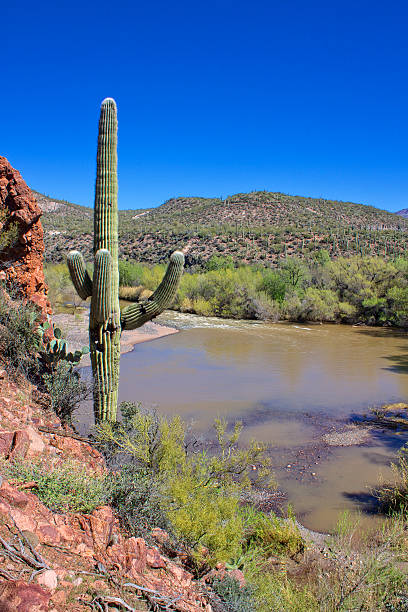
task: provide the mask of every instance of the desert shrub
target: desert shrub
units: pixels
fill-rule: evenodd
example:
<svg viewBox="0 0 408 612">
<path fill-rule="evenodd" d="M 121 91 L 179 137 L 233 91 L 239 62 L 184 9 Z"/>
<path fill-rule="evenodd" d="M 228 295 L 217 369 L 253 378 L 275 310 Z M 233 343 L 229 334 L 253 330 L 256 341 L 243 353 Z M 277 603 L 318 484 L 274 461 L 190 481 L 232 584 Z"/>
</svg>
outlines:
<svg viewBox="0 0 408 612">
<path fill-rule="evenodd" d="M 259 479 L 269 478 L 269 461 L 264 452 L 264 446 L 253 441 L 248 448 L 239 448 L 238 443 L 242 425 L 236 424 L 232 432 L 227 435 L 227 424 L 219 419 L 215 423 L 219 451 L 211 454 L 205 450 L 198 450 L 193 439 L 189 439 L 185 423 L 177 416 L 170 419 L 142 409 L 139 405 L 127 403 L 120 405 L 124 423 L 102 423 L 97 426 L 96 435 L 102 445 L 111 465 L 117 468 L 120 463 L 132 465 L 132 478 L 151 478 L 161 500 L 161 509 L 173 533 L 180 539 L 192 547 L 197 563 L 205 562 L 210 565 L 239 556 L 244 542 L 244 520 L 240 507 L 240 492 L 252 485 L 249 477 L 253 463 L 260 463 L 263 468 L 258 470 Z M 127 494 L 116 494 L 116 500 L 122 508 L 118 512 L 125 513 L 123 502 Z M 145 515 L 144 504 L 151 505 L 152 499 L 143 497 L 140 511 Z M 188 452 L 194 446 L 194 452 Z M 142 479 L 140 487 L 144 487 Z"/>
<path fill-rule="evenodd" d="M 254 596 L 253 589 L 248 586 L 241 587 L 238 581 L 227 574 L 223 579 L 216 578 L 212 583 L 212 588 L 222 601 L 224 605 L 225 612 L 253 612 L 256 608 L 256 604 L 254 600 Z"/>
<path fill-rule="evenodd" d="M 105 477 L 90 473 L 88 468 L 76 461 L 67 461 L 60 465 L 51 465 L 45 461 L 33 462 L 22 460 L 13 460 L 15 461 L 2 463 L 2 472 L 10 478 L 16 479 L 18 482 L 35 481 L 37 485 L 35 492 L 44 504 L 54 511 L 67 512 L 82 512 L 89 513 L 99 506 L 108 502 L 110 491 L 109 480 Z"/>
<path fill-rule="evenodd" d="M 282 314 L 284 318 L 293 321 L 301 320 L 303 311 L 300 297 L 296 294 L 292 294 L 285 299 L 285 301 L 282 305 Z"/>
<path fill-rule="evenodd" d="M 333 291 L 328 289 L 319 289 L 312 287 L 306 289 L 304 297 L 301 303 L 301 312 L 297 317 L 309 321 L 339 321 L 345 318 L 351 317 L 355 313 L 356 309 L 353 305 L 339 301 L 337 294 Z"/>
<path fill-rule="evenodd" d="M 279 320 L 281 312 L 279 304 L 271 299 L 263 292 L 260 291 L 255 293 L 248 295 L 245 302 L 243 300 L 244 318 L 247 319 L 252 319 L 266 321 L 271 321 L 275 322 Z"/>
<path fill-rule="evenodd" d="M 298 612 L 302 611 L 313 612 L 329 612 L 329 609 L 320 607 L 319 602 L 311 590 L 306 586 L 300 586 L 288 578 L 285 572 L 276 572 L 264 570 L 251 578 L 251 582 L 255 597 L 256 604 L 253 609 L 259 612 Z"/>
<path fill-rule="evenodd" d="M 214 316 L 214 306 L 210 301 L 205 299 L 201 297 L 198 297 L 190 302 L 190 311 L 198 315 L 205 316 Z M 188 302 L 184 302 L 184 307 L 188 306 Z"/>
<path fill-rule="evenodd" d="M 383 483 L 374 491 L 379 499 L 383 511 L 389 513 L 402 513 L 408 516 L 408 448 L 405 446 L 400 450 L 398 462 L 391 465 L 393 471 L 394 479 L 392 483 Z"/>
<path fill-rule="evenodd" d="M 60 361 L 47 373 L 43 374 L 43 379 L 44 385 L 50 396 L 51 406 L 59 417 L 63 420 L 70 423 L 73 411 L 78 407 L 80 403 L 88 398 L 92 391 L 91 385 L 83 381 L 79 373 L 73 369 L 72 365 L 64 361 Z"/>
<path fill-rule="evenodd" d="M 330 260 L 327 250 L 319 249 L 312 252 L 306 260 L 295 257 L 285 257 L 276 269 L 266 268 L 259 264 L 234 267 L 229 257 L 215 255 L 208 260 L 203 271 L 191 273 L 192 268 L 183 275 L 173 308 L 206 316 L 241 319 L 275 320 L 283 318 L 295 321 L 306 321 L 366 322 L 370 324 L 383 324 L 387 322 L 404 327 L 408 326 L 408 264 L 406 259 L 399 258 L 392 262 L 379 257 L 365 256 L 340 257 Z M 154 290 L 162 278 L 164 271 L 164 265 L 151 266 L 121 261 L 123 286 L 121 295 L 126 299 L 138 297 L 142 288 Z"/>
<path fill-rule="evenodd" d="M 304 542 L 296 525 L 295 518 L 290 512 L 288 518 L 280 518 L 273 513 L 267 514 L 256 510 L 248 506 L 244 511 L 245 531 L 246 545 L 248 549 L 256 548 L 266 558 L 272 555 L 282 555 L 292 557 L 296 557 L 304 552 Z"/>
<path fill-rule="evenodd" d="M 42 341 L 37 332 L 39 311 L 35 306 L 25 302 L 20 298 L 11 299 L 4 289 L 0 288 L 0 353 L 4 363 L 11 375 L 17 377 L 22 375 L 32 380 L 39 374 L 39 363 L 37 357 L 37 353 Z"/>
<path fill-rule="evenodd" d="M 389 306 L 391 311 L 392 322 L 400 326 L 408 326 L 408 288 L 406 287 L 393 286 L 392 288 L 388 289 L 387 294 L 387 298 L 389 302 Z"/>
<path fill-rule="evenodd" d="M 364 532 L 359 518 L 353 520 L 346 514 L 341 518 L 335 535 L 328 543 L 329 554 L 325 567 L 321 559 L 316 581 L 310 586 L 319 602 L 320 608 L 331 612 L 352 610 L 354 609 L 375 612 L 386 609 L 386 605 L 399 606 L 402 600 L 400 595 L 406 593 L 406 578 L 397 565 L 405 556 L 407 550 L 399 550 L 405 537 L 405 523 L 398 518 L 387 521 L 378 529 Z"/>
<path fill-rule="evenodd" d="M 287 257 L 280 263 L 280 269 L 282 277 L 285 283 L 295 289 L 301 289 L 308 280 L 310 275 L 307 267 L 303 261 L 296 257 Z"/>
<path fill-rule="evenodd" d="M 48 294 L 50 301 L 53 305 L 60 304 L 74 295 L 74 290 L 66 263 L 61 263 L 57 264 L 49 264 L 44 267 L 45 278 L 49 289 Z"/>
<path fill-rule="evenodd" d="M 268 612 L 274 610 L 281 612 L 305 610 L 313 612 L 347 612 L 354 610 L 373 612 L 380 610 L 406 610 L 407 590 L 406 578 L 398 566 L 399 562 L 405 558 L 406 549 L 405 521 L 397 517 L 367 531 L 363 529 L 359 519 L 354 520 L 346 513 L 341 519 L 335 533 L 328 541 L 322 555 L 312 551 L 308 552 L 291 568 L 283 556 L 280 565 L 270 565 L 264 555 L 257 554 L 256 563 L 249 564 L 245 573 L 247 580 L 252 586 L 256 604 L 253 608 L 259 612 Z"/>
<path fill-rule="evenodd" d="M 219 270 L 234 269 L 234 263 L 233 259 L 231 255 L 225 256 L 220 256 L 212 255 L 207 261 L 205 265 L 206 270 L 210 271 Z"/>
<path fill-rule="evenodd" d="M 265 293 L 273 300 L 280 303 L 284 301 L 286 290 L 286 283 L 282 275 L 277 272 L 271 270 L 267 270 L 263 274 L 259 289 Z"/>
<path fill-rule="evenodd" d="M 124 286 L 131 287 L 136 286 L 141 284 L 142 275 L 143 275 L 142 269 L 142 265 L 133 262 L 121 260 L 119 262 L 119 282 L 120 286 Z"/>
<path fill-rule="evenodd" d="M 132 287 L 128 286 L 119 286 L 119 298 L 122 299 L 132 301 L 141 301 L 146 299 L 152 295 L 152 291 L 147 289 L 141 285 Z"/>
<path fill-rule="evenodd" d="M 164 485 L 160 478 L 153 474 L 131 465 L 125 465 L 115 473 L 115 477 L 112 482 L 111 502 L 115 507 L 125 529 L 134 536 L 148 538 L 151 531 L 154 527 L 160 527 L 167 530 L 171 529 L 163 504 Z"/>
<path fill-rule="evenodd" d="M 260 290 L 262 278 L 262 272 L 247 266 L 234 269 L 213 270 L 204 274 L 186 274 L 182 278 L 178 295 L 174 306 L 182 311 L 193 312 L 207 316 L 216 316 L 226 318 L 257 319 L 270 319 L 274 320 L 279 316 L 277 305 L 264 291 Z"/>
</svg>

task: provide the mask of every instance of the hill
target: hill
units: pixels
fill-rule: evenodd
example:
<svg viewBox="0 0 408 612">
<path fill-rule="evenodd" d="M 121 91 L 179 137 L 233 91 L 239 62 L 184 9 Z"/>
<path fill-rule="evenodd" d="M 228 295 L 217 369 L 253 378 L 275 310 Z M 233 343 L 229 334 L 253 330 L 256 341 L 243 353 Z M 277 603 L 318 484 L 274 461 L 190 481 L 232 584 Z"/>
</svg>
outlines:
<svg viewBox="0 0 408 612">
<path fill-rule="evenodd" d="M 403 217 L 408 218 L 408 208 L 404 209 L 403 209 L 397 212 L 396 214 Z"/>
<path fill-rule="evenodd" d="M 365 205 L 267 192 L 230 195 L 225 200 L 194 197 L 171 199 L 156 208 L 123 211 L 119 212 L 120 253 L 122 257 L 153 263 L 166 259 L 169 253 L 176 248 L 184 248 L 187 256 L 187 265 L 200 264 L 213 255 L 231 255 L 235 261 L 250 263 L 272 263 L 287 255 L 295 254 L 301 256 L 322 248 L 326 249 L 334 256 L 360 253 L 390 256 L 404 253 L 406 249 L 408 220 L 396 214 Z M 93 211 L 88 208 L 35 193 L 44 212 L 43 221 L 48 261 L 62 261 L 69 250 L 75 248 L 82 250 L 85 256 L 90 255 L 92 247 Z"/>
</svg>

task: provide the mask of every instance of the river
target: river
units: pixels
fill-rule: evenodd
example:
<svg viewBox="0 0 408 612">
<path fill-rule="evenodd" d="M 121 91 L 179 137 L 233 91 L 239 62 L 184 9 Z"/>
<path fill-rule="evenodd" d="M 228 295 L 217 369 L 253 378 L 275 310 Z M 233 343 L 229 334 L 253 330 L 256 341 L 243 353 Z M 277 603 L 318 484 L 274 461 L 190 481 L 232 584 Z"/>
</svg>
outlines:
<svg viewBox="0 0 408 612">
<path fill-rule="evenodd" d="M 134 401 L 168 414 L 180 414 L 186 421 L 193 421 L 197 430 L 206 435 L 215 417 L 223 415 L 231 424 L 240 419 L 244 425 L 243 441 L 255 438 L 270 444 L 275 472 L 279 485 L 285 492 L 301 522 L 309 528 L 324 532 L 333 529 L 341 511 L 346 509 L 365 512 L 372 502 L 370 490 L 381 479 L 390 477 L 390 463 L 408 436 L 377 431 L 362 444 L 345 447 L 328 446 L 321 440 L 324 435 L 340 428 L 354 415 L 362 415 L 375 405 L 408 400 L 408 333 L 391 329 L 326 325 L 272 324 L 211 319 L 176 313 L 165 313 L 157 321 L 181 328 L 180 333 L 136 345 L 134 350 L 121 358 L 120 399 Z"/>
</svg>

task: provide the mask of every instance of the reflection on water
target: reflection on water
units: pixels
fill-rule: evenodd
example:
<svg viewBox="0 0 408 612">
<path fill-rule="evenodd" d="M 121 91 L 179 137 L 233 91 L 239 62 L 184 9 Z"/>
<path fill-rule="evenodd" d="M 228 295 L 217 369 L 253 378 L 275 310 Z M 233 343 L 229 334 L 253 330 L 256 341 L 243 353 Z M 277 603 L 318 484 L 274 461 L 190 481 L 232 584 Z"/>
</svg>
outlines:
<svg viewBox="0 0 408 612">
<path fill-rule="evenodd" d="M 160 411 L 180 414 L 187 419 L 194 419 L 199 430 L 207 431 L 215 416 L 224 416 L 231 422 L 240 418 L 245 425 L 244 439 L 255 437 L 288 451 L 297 446 L 311 444 L 321 435 L 320 425 L 329 425 L 335 420 L 348 418 L 352 413 L 361 413 L 370 406 L 406 400 L 408 396 L 407 355 L 407 334 L 386 329 L 376 330 L 339 326 L 322 325 L 310 326 L 232 322 L 205 319 L 174 313 L 173 318 L 179 326 L 187 328 L 180 333 L 136 346 L 133 352 L 121 357 L 120 400 L 140 401 L 147 406 L 157 406 Z M 339 510 L 358 506 L 364 509 L 363 498 L 369 497 L 369 488 L 377 483 L 380 470 L 387 478 L 391 459 L 395 457 L 395 448 L 405 441 L 392 442 L 378 438 L 365 447 L 334 448 L 331 460 L 315 463 L 312 481 L 292 478 L 285 468 L 285 451 L 277 474 L 279 483 L 287 491 L 296 511 L 304 514 L 304 524 L 321 532 L 333 527 Z"/>
</svg>

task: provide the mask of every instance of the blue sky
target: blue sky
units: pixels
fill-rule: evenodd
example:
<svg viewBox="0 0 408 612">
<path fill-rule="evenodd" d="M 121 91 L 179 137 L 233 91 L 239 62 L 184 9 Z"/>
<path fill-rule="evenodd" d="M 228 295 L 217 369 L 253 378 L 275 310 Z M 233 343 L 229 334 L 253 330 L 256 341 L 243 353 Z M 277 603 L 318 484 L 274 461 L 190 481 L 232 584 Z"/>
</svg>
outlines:
<svg viewBox="0 0 408 612">
<path fill-rule="evenodd" d="M 172 196 L 193 195 L 216 197 L 254 190 L 266 190 L 367 203 L 394 211 L 408 206 L 408 37 L 406 33 L 408 13 L 407 2 L 263 0 L 176 1 L 45 2 L 8 2 L 2 9 L 2 94 L 0 98 L 0 155 L 5 155 L 32 188 L 54 196 L 93 206 L 97 125 L 100 101 L 108 96 L 116 98 L 119 114 L 119 208 L 154 207 Z"/>
</svg>

